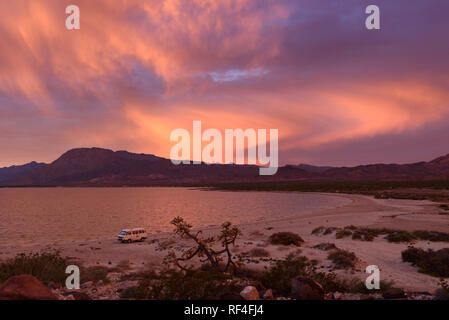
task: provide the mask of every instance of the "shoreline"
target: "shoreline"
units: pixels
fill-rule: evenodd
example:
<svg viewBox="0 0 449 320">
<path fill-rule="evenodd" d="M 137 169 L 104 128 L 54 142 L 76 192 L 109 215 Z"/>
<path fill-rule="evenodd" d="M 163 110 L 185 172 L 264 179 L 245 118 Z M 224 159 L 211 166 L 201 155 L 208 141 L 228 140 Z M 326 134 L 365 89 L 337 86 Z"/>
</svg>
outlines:
<svg viewBox="0 0 449 320">
<path fill-rule="evenodd" d="M 335 272 L 343 278 L 355 278 L 364 279 L 368 276 L 364 271 L 367 265 L 378 265 L 381 271 L 381 280 L 393 280 L 395 286 L 411 291 L 433 293 L 438 287 L 438 278 L 419 273 L 417 268 L 401 261 L 401 251 L 407 249 L 407 244 L 390 243 L 383 239 L 378 238 L 371 242 L 353 240 L 349 238 L 337 239 L 333 235 L 323 236 L 312 235 L 311 231 L 319 226 L 332 227 L 343 227 L 351 225 L 367 227 L 382 227 L 412 231 L 416 230 L 449 231 L 449 216 L 438 214 L 438 204 L 425 200 L 374 199 L 370 196 L 350 194 L 314 193 L 315 194 L 343 197 L 351 201 L 349 204 L 302 215 L 301 216 L 239 224 L 243 234 L 237 241 L 233 252 L 240 254 L 248 252 L 255 248 L 262 248 L 269 252 L 270 259 L 249 259 L 245 267 L 259 270 L 272 266 L 277 259 L 283 259 L 290 253 L 297 252 L 298 247 L 273 245 L 268 243 L 268 238 L 272 233 L 287 231 L 299 234 L 305 241 L 300 248 L 302 255 L 319 261 L 318 267 L 323 271 Z M 70 242 L 51 245 L 25 245 L 13 247 L 0 247 L 0 261 L 11 258 L 20 253 L 32 253 L 55 250 L 85 266 L 97 266 L 114 267 L 126 261 L 130 263 L 128 272 L 136 272 L 146 269 L 160 267 L 168 248 L 179 250 L 189 246 L 189 242 L 179 238 L 171 232 L 162 232 L 155 234 L 151 234 L 145 242 L 126 244 L 119 243 L 115 237 L 83 241 L 74 240 Z M 359 259 L 355 270 L 336 270 L 333 265 L 327 258 L 327 253 L 313 247 L 325 242 L 333 243 L 339 248 L 354 252 Z M 449 243 L 417 241 L 414 246 L 426 249 L 438 249 L 449 247 Z M 201 228 L 205 236 L 215 234 L 220 226 Z"/>
</svg>

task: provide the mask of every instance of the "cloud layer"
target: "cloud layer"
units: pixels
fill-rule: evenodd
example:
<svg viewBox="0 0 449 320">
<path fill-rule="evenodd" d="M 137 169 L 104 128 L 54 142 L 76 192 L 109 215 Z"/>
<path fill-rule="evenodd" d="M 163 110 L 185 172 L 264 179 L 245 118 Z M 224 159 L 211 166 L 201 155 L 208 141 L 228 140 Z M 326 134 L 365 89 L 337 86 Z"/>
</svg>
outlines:
<svg viewBox="0 0 449 320">
<path fill-rule="evenodd" d="M 449 3 L 444 0 L 430 0 L 412 4 L 405 0 L 376 0 L 381 10 L 381 31 L 369 31 L 364 28 L 365 8 L 372 2 L 356 0 L 191 0 L 51 1 L 15 0 L 0 3 L 0 35 L 3 43 L 0 52 L 0 166 L 26 162 L 30 160 L 49 161 L 72 147 L 95 146 L 156 154 L 168 157 L 170 150 L 169 133 L 176 128 L 191 128 L 192 120 L 200 120 L 208 128 L 279 128 L 280 163 L 311 162 L 321 164 L 349 165 L 374 161 L 384 162 L 425 160 L 449 151 L 446 123 L 449 117 L 449 22 L 447 18 Z M 81 12 L 81 31 L 65 30 L 65 7 L 71 4 L 79 5 Z"/>
</svg>

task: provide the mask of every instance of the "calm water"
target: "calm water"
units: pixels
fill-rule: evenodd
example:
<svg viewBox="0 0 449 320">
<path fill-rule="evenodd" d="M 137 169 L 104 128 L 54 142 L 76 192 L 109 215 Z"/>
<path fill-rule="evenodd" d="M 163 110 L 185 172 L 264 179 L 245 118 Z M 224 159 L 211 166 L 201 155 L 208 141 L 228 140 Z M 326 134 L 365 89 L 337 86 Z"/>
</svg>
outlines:
<svg viewBox="0 0 449 320">
<path fill-rule="evenodd" d="M 184 188 L 63 188 L 35 189 L 27 188 L 25 189 L 0 189 L 0 245 L 25 244 L 37 243 L 42 244 L 79 240 L 84 240 L 114 237 L 122 228 L 145 227 L 151 232 L 171 231 L 172 227 L 169 223 L 175 216 L 181 216 L 196 227 L 218 225 L 227 220 L 236 223 L 241 223 L 290 217 L 347 204 L 349 200 L 339 197 L 310 194 L 255 192 L 229 192 L 193 190 Z"/>
</svg>

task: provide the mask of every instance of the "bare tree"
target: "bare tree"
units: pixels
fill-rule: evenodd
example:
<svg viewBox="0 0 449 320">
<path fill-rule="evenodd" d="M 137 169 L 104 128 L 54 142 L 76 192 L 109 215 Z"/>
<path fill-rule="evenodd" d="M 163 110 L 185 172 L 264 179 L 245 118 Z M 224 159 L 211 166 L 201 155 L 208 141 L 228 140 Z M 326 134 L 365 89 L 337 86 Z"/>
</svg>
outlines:
<svg viewBox="0 0 449 320">
<path fill-rule="evenodd" d="M 221 231 L 217 237 L 209 237 L 203 238 L 201 237 L 202 231 L 197 231 L 195 234 L 192 230 L 192 225 L 188 224 L 182 217 L 177 217 L 170 222 L 175 226 L 174 232 L 183 238 L 193 240 L 197 244 L 193 247 L 183 250 L 181 257 L 177 257 L 176 253 L 171 249 L 164 260 L 164 264 L 172 264 L 183 270 L 188 270 L 182 263 L 192 259 L 197 256 L 199 257 L 201 262 L 208 262 L 210 266 L 218 270 L 221 266 L 221 262 L 227 258 L 223 271 L 227 272 L 231 270 L 235 272 L 240 264 L 234 262 L 232 253 L 230 249 L 230 245 L 235 245 L 235 241 L 242 232 L 237 227 L 228 222 L 223 223 Z M 218 250 L 214 249 L 214 247 L 217 243 L 221 243 L 222 249 Z M 224 254 L 226 258 L 222 258 Z"/>
</svg>

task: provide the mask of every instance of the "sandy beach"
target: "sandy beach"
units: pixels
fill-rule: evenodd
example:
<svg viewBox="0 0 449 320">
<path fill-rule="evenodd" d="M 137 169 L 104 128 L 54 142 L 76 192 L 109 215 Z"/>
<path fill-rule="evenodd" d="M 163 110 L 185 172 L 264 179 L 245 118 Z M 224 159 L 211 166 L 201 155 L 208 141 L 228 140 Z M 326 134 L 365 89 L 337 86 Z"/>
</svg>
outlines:
<svg viewBox="0 0 449 320">
<path fill-rule="evenodd" d="M 289 253 L 297 252 L 298 247 L 273 245 L 268 242 L 268 237 L 275 232 L 288 231 L 299 234 L 305 241 L 301 247 L 302 255 L 319 261 L 319 268 L 323 271 L 334 271 L 341 277 L 366 279 L 365 267 L 369 265 L 377 265 L 380 269 L 381 280 L 394 280 L 394 285 L 408 291 L 433 293 L 438 287 L 438 278 L 420 273 L 408 263 L 402 262 L 401 252 L 407 248 L 407 244 L 389 243 L 380 236 L 371 242 L 353 240 L 350 238 L 336 239 L 334 235 L 311 235 L 312 230 L 320 226 L 329 227 L 344 227 L 350 225 L 368 227 L 384 227 L 412 231 L 416 230 L 449 231 L 449 215 L 439 215 L 438 204 L 428 201 L 381 199 L 361 195 L 331 194 L 350 200 L 349 204 L 293 218 L 247 223 L 239 226 L 243 233 L 242 237 L 238 239 L 234 252 L 246 256 L 245 263 L 248 268 L 261 269 L 274 263 L 275 259 L 284 259 Z M 11 258 L 20 253 L 38 252 L 56 250 L 85 266 L 93 266 L 98 265 L 112 267 L 128 262 L 130 269 L 123 272 L 128 273 L 150 268 L 159 268 L 168 248 L 172 248 L 179 251 L 189 246 L 189 242 L 171 233 L 150 234 L 145 242 L 126 244 L 119 243 L 114 234 L 109 238 L 85 241 L 75 241 L 56 245 L 0 246 L 0 260 Z M 315 245 L 326 242 L 333 243 L 339 248 L 354 252 L 359 259 L 355 270 L 335 270 L 332 262 L 327 259 L 327 252 L 313 248 Z M 268 251 L 270 259 L 252 258 L 244 254 L 259 246 Z M 447 243 L 418 241 L 413 246 L 424 248 L 440 249 L 449 246 Z M 203 229 L 205 235 L 217 233 L 218 228 Z"/>
</svg>

